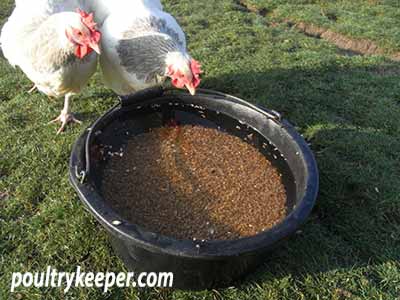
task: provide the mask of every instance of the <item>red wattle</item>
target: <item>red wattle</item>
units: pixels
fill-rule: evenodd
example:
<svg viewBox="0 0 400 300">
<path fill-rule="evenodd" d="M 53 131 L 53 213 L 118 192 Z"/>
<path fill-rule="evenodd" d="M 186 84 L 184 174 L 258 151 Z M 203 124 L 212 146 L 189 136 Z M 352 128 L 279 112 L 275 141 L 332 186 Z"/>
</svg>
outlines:
<svg viewBox="0 0 400 300">
<path fill-rule="evenodd" d="M 76 47 L 75 54 L 79 59 L 82 59 L 87 55 L 91 53 L 94 50 L 87 46 L 79 45 Z"/>
<path fill-rule="evenodd" d="M 79 58 L 81 59 L 82 58 L 81 55 L 81 51 L 80 46 L 77 46 L 75 50 L 75 55 Z"/>
</svg>

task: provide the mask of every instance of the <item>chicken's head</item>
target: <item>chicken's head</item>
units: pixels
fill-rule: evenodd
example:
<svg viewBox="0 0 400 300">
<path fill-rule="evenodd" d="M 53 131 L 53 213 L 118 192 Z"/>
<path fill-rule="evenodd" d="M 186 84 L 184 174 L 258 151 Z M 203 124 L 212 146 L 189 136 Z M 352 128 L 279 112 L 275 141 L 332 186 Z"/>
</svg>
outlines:
<svg viewBox="0 0 400 300">
<path fill-rule="evenodd" d="M 99 54 L 100 54 L 100 46 L 101 32 L 97 30 L 97 25 L 94 21 L 93 13 L 89 14 L 79 9 L 78 8 L 77 12 L 80 16 L 80 22 L 77 26 L 69 27 L 66 31 L 66 35 L 69 41 L 73 43 L 76 46 L 75 51 L 76 56 L 81 59 L 92 52 L 93 50 Z"/>
<path fill-rule="evenodd" d="M 196 89 L 199 85 L 201 81 L 200 74 L 202 73 L 201 66 L 199 62 L 191 58 L 185 58 L 178 54 L 170 56 L 167 62 L 167 66 L 166 75 L 171 78 L 172 85 L 178 88 L 187 88 L 191 95 L 195 95 Z"/>
</svg>

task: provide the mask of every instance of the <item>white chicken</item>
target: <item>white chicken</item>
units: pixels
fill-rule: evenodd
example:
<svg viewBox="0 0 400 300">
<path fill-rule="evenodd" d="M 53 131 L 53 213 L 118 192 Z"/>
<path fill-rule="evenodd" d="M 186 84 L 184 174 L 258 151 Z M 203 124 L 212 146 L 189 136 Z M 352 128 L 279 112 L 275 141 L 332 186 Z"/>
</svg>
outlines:
<svg viewBox="0 0 400 300">
<path fill-rule="evenodd" d="M 185 35 L 175 19 L 169 14 L 162 11 L 158 0 L 146 4 L 142 1 L 131 1 L 109 13 L 101 28 L 102 36 L 102 54 L 100 58 L 100 63 L 103 74 L 104 83 L 119 95 L 124 95 L 163 83 L 168 76 L 172 81 L 172 85 L 179 88 L 187 88 L 191 94 L 195 94 L 196 89 L 200 83 L 200 64 L 187 53 Z"/>
<path fill-rule="evenodd" d="M 79 9 L 75 12 L 70 11 L 74 8 L 80 7 L 78 1 L 43 0 L 29 1 L 18 0 L 14 11 L 1 31 L 0 42 L 3 53 L 12 66 L 19 66 L 40 91 L 51 97 L 65 97 L 64 107 L 60 115 L 51 122 L 61 122 L 61 126 L 57 133 L 62 132 L 68 122 L 79 122 L 69 111 L 70 99 L 72 95 L 79 93 L 96 70 L 97 62 L 97 56 L 95 52 L 100 53 L 100 42 L 101 34 L 97 29 L 93 16 Z"/>
</svg>

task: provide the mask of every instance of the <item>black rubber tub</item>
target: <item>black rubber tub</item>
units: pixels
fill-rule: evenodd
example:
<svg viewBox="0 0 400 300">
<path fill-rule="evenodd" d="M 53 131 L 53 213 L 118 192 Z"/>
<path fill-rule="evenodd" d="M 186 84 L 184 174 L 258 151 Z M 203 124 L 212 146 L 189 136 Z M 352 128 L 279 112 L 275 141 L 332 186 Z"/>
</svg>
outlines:
<svg viewBox="0 0 400 300">
<path fill-rule="evenodd" d="M 308 216 L 315 202 L 318 190 L 318 171 L 314 157 L 307 144 L 288 121 L 282 119 L 278 113 L 260 107 L 235 97 L 208 90 L 201 90 L 194 97 L 182 91 L 157 88 L 144 91 L 121 99 L 120 103 L 102 116 L 84 132 L 73 147 L 70 162 L 70 179 L 81 200 L 109 233 L 113 247 L 129 269 L 136 272 L 174 272 L 174 288 L 194 290 L 227 286 L 263 263 L 272 249 L 282 241 L 296 231 Z M 126 221 L 108 206 L 101 194 L 101 176 L 105 158 L 99 155 L 99 147 L 123 148 L 130 137 L 134 135 L 162 125 L 172 119 L 182 124 L 194 124 L 217 128 L 244 139 L 251 132 L 254 137 L 251 143 L 261 151 L 282 173 L 289 201 L 292 205 L 292 211 L 285 220 L 271 229 L 255 236 L 229 241 L 206 241 L 178 240 L 147 231 L 141 227 Z"/>
</svg>

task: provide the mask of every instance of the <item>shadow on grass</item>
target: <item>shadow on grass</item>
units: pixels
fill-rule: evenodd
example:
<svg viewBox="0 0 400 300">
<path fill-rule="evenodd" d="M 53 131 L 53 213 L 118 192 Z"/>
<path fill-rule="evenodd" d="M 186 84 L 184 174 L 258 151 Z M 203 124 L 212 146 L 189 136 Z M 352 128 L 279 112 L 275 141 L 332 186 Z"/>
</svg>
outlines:
<svg viewBox="0 0 400 300">
<path fill-rule="evenodd" d="M 79 120 L 83 122 L 90 121 L 92 121 L 98 118 L 99 117 L 98 113 L 92 112 L 78 112 L 73 115 Z"/>
<path fill-rule="evenodd" d="M 311 274 L 316 274 L 341 269 L 346 270 L 400 260 L 400 235 L 398 231 L 400 221 L 400 208 L 398 195 L 400 194 L 400 163 L 397 156 L 400 151 L 400 142 L 397 137 L 400 132 L 400 108 L 398 100 L 400 96 L 400 85 L 396 75 L 400 65 L 389 63 L 385 65 L 349 69 L 334 65 L 318 69 L 273 70 L 263 73 L 253 72 L 233 74 L 215 78 L 206 78 L 203 87 L 215 89 L 239 96 L 280 112 L 302 132 L 310 142 L 320 168 L 320 194 L 315 208 L 308 221 L 295 236 L 291 237 L 275 250 L 267 261 L 255 274 L 248 276 L 245 282 L 260 282 L 290 275 L 301 278 Z"/>
</svg>

